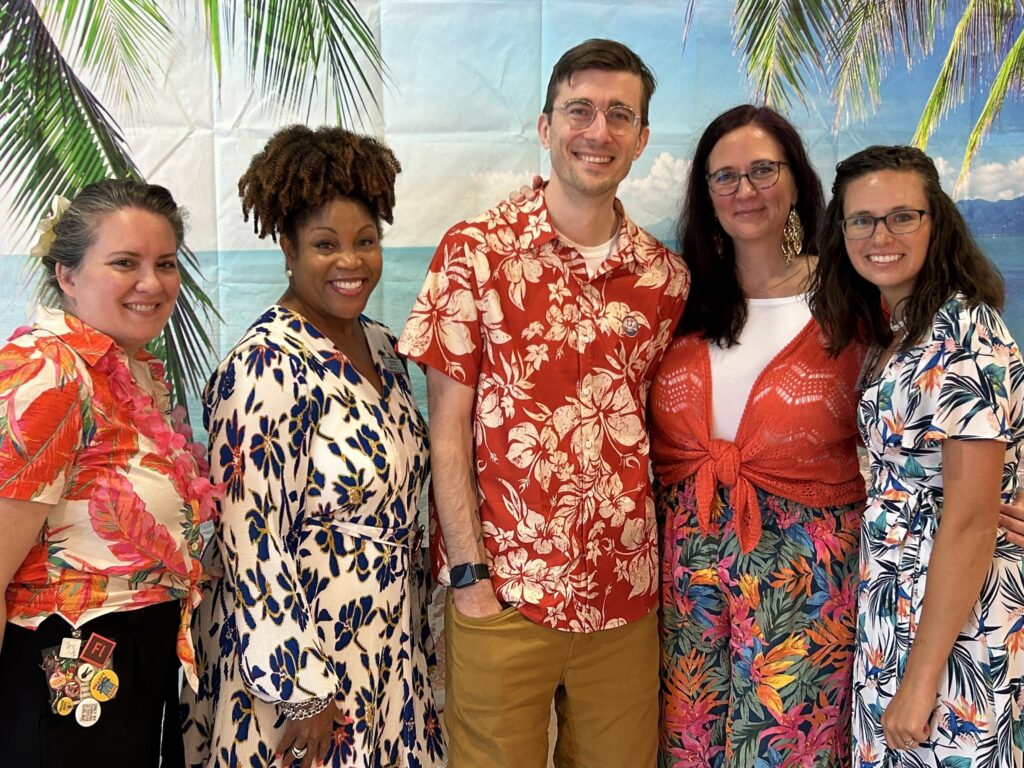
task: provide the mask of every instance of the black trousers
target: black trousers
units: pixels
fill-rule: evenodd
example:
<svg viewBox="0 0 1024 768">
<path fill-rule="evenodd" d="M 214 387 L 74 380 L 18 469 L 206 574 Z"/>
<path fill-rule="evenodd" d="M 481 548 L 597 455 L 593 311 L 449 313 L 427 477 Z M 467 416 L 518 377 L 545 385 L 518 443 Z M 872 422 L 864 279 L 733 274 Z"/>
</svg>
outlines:
<svg viewBox="0 0 1024 768">
<path fill-rule="evenodd" d="M 181 605 L 175 600 L 153 606 L 104 615 L 81 626 L 81 637 L 84 642 L 93 631 L 116 642 L 112 665 L 120 680 L 116 698 L 101 704 L 101 717 L 92 727 L 81 727 L 73 714 L 61 717 L 51 711 L 46 673 L 41 669 L 42 651 L 71 636 L 72 628 L 62 617 L 51 616 L 33 631 L 7 623 L 0 655 L 0 768 L 183 768 L 184 762 L 179 703 L 179 665 L 175 647 Z"/>
</svg>

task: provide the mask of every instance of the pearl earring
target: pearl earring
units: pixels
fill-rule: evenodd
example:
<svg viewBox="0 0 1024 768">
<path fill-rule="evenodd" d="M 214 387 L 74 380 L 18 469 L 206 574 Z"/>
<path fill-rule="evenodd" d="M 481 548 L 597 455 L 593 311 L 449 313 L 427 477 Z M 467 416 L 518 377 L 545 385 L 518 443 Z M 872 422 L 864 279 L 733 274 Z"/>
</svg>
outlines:
<svg viewBox="0 0 1024 768">
<path fill-rule="evenodd" d="M 293 276 L 293 272 L 290 268 L 286 268 L 285 273 L 288 278 L 292 278 Z"/>
</svg>

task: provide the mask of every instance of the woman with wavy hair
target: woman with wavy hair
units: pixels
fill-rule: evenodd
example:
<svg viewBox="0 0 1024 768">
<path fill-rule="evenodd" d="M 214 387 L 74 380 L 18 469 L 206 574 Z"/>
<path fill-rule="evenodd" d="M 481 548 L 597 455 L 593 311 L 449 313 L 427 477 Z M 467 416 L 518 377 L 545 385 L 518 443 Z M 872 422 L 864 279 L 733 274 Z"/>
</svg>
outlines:
<svg viewBox="0 0 1024 768">
<path fill-rule="evenodd" d="M 859 429 L 870 456 L 871 476 L 862 528 L 852 739 L 859 764 L 1011 767 L 1024 763 L 1020 699 L 1024 681 L 1024 551 L 998 530 L 1000 502 L 1009 502 L 1019 485 L 1017 474 L 1024 428 L 1024 361 L 998 314 L 1004 299 L 1003 279 L 974 242 L 960 212 L 941 187 L 934 163 L 919 149 L 901 146 L 871 146 L 839 163 L 821 237 L 821 253 L 812 302 L 835 355 L 862 341 L 871 347 L 860 382 Z"/>
</svg>

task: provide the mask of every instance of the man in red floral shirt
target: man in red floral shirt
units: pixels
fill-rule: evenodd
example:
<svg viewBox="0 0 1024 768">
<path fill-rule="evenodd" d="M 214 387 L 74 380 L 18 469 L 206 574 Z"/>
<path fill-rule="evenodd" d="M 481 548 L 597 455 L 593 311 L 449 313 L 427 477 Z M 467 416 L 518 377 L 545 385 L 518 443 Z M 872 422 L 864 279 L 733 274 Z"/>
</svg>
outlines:
<svg viewBox="0 0 1024 768">
<path fill-rule="evenodd" d="M 657 747 L 658 636 L 656 623 L 657 539 L 649 477 L 645 408 L 651 380 L 681 312 L 690 280 L 681 259 L 631 221 L 616 198 L 616 189 L 649 142 L 648 107 L 655 83 L 652 73 L 631 50 L 612 40 L 590 40 L 563 54 L 552 74 L 537 131 L 551 158 L 552 176 L 544 192 L 524 204 L 502 203 L 479 218 L 452 226 L 437 250 L 398 349 L 427 367 L 435 508 L 447 556 L 438 552 L 439 578 L 451 586 L 446 613 L 447 662 L 446 713 L 452 768 L 545 766 L 550 706 L 554 699 L 559 719 L 555 764 L 594 767 L 653 766 Z"/>
</svg>

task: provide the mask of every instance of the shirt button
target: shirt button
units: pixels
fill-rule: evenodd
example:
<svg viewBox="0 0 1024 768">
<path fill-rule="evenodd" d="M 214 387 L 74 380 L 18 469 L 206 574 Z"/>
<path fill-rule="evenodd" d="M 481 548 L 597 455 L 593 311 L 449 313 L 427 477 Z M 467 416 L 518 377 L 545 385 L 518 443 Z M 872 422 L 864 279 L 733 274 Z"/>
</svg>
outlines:
<svg viewBox="0 0 1024 768">
<path fill-rule="evenodd" d="M 585 444 L 585 448 L 587 449 L 591 449 L 593 444 L 592 441 L 587 441 Z"/>
</svg>

